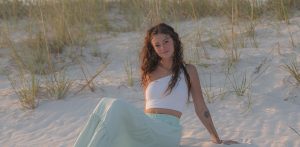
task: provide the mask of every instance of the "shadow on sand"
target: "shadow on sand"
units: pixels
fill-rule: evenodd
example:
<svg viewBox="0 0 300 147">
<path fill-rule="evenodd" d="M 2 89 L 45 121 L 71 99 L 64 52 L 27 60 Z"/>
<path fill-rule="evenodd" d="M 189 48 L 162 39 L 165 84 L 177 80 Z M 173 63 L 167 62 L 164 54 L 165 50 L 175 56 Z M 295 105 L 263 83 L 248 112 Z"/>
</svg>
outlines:
<svg viewBox="0 0 300 147">
<path fill-rule="evenodd" d="M 245 142 L 245 141 L 238 140 L 234 140 L 237 141 L 241 144 L 223 145 L 225 144 L 216 144 L 212 143 L 209 139 L 201 138 L 203 139 L 195 138 L 182 138 L 180 147 L 200 147 L 198 146 L 205 147 L 224 147 L 222 146 L 227 147 L 258 147 L 258 145 Z"/>
</svg>

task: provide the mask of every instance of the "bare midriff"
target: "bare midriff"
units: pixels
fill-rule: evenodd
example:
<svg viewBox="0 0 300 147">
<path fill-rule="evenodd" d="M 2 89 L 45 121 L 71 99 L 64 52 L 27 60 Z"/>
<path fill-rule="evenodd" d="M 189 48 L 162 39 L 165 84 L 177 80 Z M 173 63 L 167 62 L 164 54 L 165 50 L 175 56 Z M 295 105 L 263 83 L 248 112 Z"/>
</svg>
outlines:
<svg viewBox="0 0 300 147">
<path fill-rule="evenodd" d="M 146 113 L 161 114 L 166 114 L 174 116 L 178 118 L 180 118 L 182 114 L 181 112 L 175 110 L 162 108 L 147 108 L 149 109 L 145 109 L 144 112 Z"/>
</svg>

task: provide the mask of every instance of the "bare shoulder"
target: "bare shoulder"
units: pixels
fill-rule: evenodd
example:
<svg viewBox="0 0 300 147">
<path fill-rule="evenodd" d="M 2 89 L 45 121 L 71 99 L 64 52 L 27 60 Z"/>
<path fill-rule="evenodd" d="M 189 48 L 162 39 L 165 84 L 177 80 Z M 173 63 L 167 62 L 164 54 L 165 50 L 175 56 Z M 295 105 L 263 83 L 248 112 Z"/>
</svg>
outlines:
<svg viewBox="0 0 300 147">
<path fill-rule="evenodd" d="M 167 75 L 169 75 L 162 72 L 162 71 L 157 68 L 155 70 L 148 74 L 149 81 L 152 81 L 158 79 Z"/>
<path fill-rule="evenodd" d="M 187 71 L 189 74 L 191 78 L 199 75 L 198 74 L 196 67 L 194 66 L 196 65 L 191 64 L 186 64 L 186 67 Z"/>
</svg>

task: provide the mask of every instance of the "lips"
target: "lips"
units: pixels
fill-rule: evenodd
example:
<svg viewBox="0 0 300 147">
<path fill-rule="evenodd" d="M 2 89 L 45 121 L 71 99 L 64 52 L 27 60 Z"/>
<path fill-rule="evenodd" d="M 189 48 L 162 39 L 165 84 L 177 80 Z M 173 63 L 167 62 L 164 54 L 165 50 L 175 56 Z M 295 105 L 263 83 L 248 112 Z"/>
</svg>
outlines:
<svg viewBox="0 0 300 147">
<path fill-rule="evenodd" d="M 161 54 L 166 54 L 170 51 L 164 51 L 166 52 L 161 52 Z"/>
</svg>

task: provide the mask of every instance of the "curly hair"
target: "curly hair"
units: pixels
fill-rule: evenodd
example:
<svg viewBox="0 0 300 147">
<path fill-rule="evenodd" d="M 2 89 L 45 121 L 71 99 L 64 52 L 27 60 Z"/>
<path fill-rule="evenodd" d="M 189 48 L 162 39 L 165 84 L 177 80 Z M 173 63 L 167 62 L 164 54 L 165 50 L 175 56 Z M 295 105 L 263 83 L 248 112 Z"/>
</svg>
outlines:
<svg viewBox="0 0 300 147">
<path fill-rule="evenodd" d="M 166 91 L 168 94 L 172 91 L 178 80 L 179 75 L 181 71 L 180 69 L 183 69 L 184 74 L 188 89 L 188 97 L 190 96 L 190 92 L 191 84 L 189 75 L 184 65 L 185 65 L 184 61 L 183 60 L 183 49 L 182 44 L 179 38 L 179 36 L 174 30 L 172 27 L 164 23 L 160 23 L 160 24 L 154 26 L 148 30 L 146 35 L 144 39 L 144 44 L 142 50 L 140 54 L 141 70 L 141 84 L 144 89 L 146 88 L 149 83 L 149 74 L 152 72 L 156 69 L 161 58 L 155 51 L 154 48 L 151 43 L 152 37 L 157 34 L 164 34 L 168 35 L 173 39 L 174 45 L 174 50 L 172 69 L 172 76 L 167 88 Z"/>
</svg>

